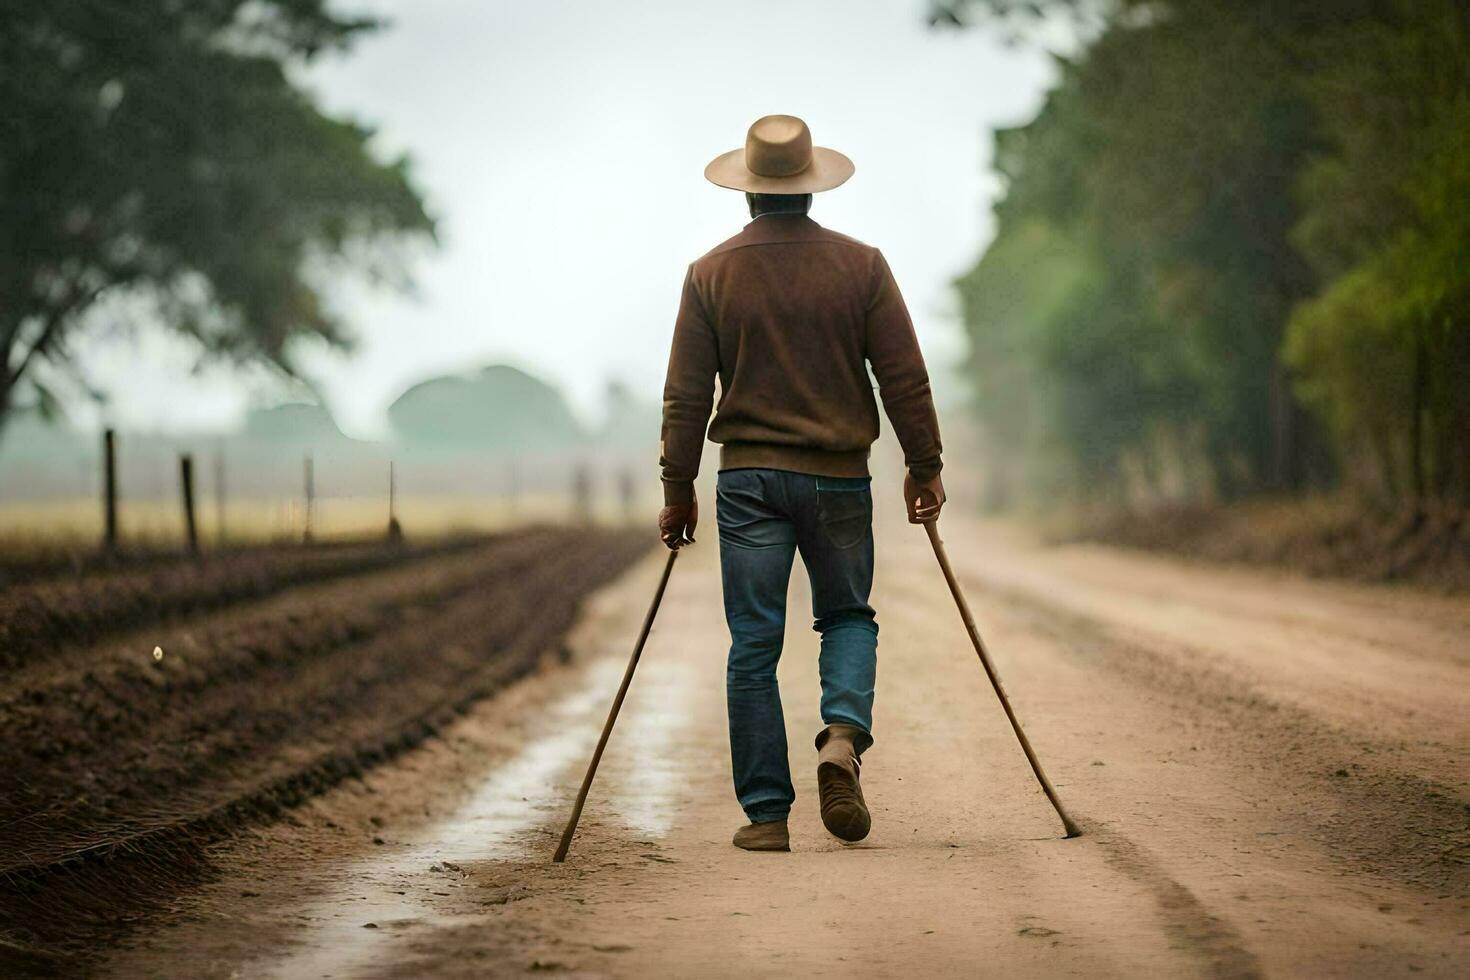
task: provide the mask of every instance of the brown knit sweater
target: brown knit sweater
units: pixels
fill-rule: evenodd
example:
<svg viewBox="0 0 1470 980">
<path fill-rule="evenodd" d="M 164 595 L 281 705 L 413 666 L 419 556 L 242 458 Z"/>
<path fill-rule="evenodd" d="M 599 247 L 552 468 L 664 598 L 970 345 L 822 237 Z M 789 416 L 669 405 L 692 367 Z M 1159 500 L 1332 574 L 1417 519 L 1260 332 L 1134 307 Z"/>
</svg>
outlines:
<svg viewBox="0 0 1470 980">
<path fill-rule="evenodd" d="M 871 364 L 885 408 L 915 479 L 926 480 L 941 470 L 941 444 L 928 376 L 908 312 L 886 261 L 877 249 L 826 229 L 804 215 L 768 213 L 690 265 L 674 332 L 664 396 L 660 462 L 668 504 L 691 500 L 705 436 L 722 445 L 720 469 L 763 467 L 827 476 L 866 476 L 869 447 L 879 434 L 879 419 L 866 364 Z M 722 392 L 712 423 L 709 417 L 717 375 Z"/>
</svg>

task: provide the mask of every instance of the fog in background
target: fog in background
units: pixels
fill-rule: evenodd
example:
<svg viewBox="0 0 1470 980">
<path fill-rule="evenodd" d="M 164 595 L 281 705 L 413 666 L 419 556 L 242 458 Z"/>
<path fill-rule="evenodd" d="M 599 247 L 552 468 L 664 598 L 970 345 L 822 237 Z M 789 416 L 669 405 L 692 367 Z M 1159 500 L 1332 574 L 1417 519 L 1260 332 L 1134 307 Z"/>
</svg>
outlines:
<svg viewBox="0 0 1470 980">
<path fill-rule="evenodd" d="M 1459 0 L 923 0 L 809 3 L 515 3 L 256 0 L 189 6 L 165 0 L 72 4 L 19 0 L 0 9 L 7 54 L 0 63 L 0 341 L 0 500 L 81 507 L 95 518 L 104 465 L 99 427 L 117 428 L 122 496 L 158 502 L 179 495 L 190 452 L 218 463 L 212 485 L 257 502 L 385 495 L 390 460 L 409 495 L 452 495 L 513 510 L 525 496 L 618 497 L 628 518 L 653 502 L 660 389 L 679 285 L 687 264 L 746 223 L 742 195 L 707 185 L 701 171 L 764 113 L 796 113 L 858 165 L 851 183 L 818 198 L 816 219 L 884 249 L 910 301 L 942 413 L 951 496 L 995 510 L 1074 511 L 1096 524 L 1179 509 L 1203 515 L 1256 498 L 1342 495 L 1342 513 L 1419 534 L 1431 555 L 1457 534 L 1470 493 L 1470 274 L 1470 182 L 1470 13 Z M 29 530 L 36 512 L 21 505 L 7 519 Z"/>
<path fill-rule="evenodd" d="M 389 402 L 422 378 L 508 362 L 563 388 L 584 424 L 600 422 L 608 380 L 622 381 L 637 395 L 657 401 L 680 283 L 687 264 L 747 221 L 741 195 L 708 185 L 701 173 L 710 157 L 741 144 L 748 124 L 763 113 L 793 113 L 808 119 L 818 143 L 839 148 L 857 162 L 851 182 L 816 199 L 815 220 L 883 248 L 906 294 L 942 401 L 965 397 L 952 368 L 965 350 L 949 282 L 971 264 L 991 234 L 990 204 L 999 187 L 988 170 L 991 128 L 1029 119 L 1053 77 L 1051 61 L 1035 44 L 1007 49 L 990 31 L 933 31 L 918 0 L 811 2 L 484 3 L 471 0 L 339 4 L 387 17 L 391 23 L 344 56 L 323 57 L 304 77 L 328 111 L 375 123 L 384 155 L 407 152 L 440 226 L 441 248 L 416 262 L 417 297 L 341 285 L 328 289 L 359 338 L 355 353 L 306 351 L 300 361 L 344 431 L 359 438 L 382 438 Z M 195 352 L 162 332 L 117 333 L 94 329 L 82 359 L 87 375 L 108 398 L 101 418 L 128 429 L 190 432 L 237 425 L 247 406 L 273 403 L 285 394 L 269 379 L 213 367 L 195 374 Z M 70 407 L 73 422 L 91 427 L 100 413 L 83 402 Z"/>
</svg>

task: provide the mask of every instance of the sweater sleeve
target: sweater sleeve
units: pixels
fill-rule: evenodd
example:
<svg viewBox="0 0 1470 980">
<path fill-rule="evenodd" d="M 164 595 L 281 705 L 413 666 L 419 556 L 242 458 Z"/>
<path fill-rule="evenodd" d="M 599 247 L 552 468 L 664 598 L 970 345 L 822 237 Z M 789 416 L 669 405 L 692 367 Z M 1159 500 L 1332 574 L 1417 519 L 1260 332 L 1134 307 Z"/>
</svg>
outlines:
<svg viewBox="0 0 1470 980">
<path fill-rule="evenodd" d="M 715 333 L 705 314 L 696 290 L 691 266 L 684 282 L 680 305 L 675 324 L 663 398 L 660 462 L 666 504 L 686 503 L 693 499 L 693 481 L 697 475 L 713 401 L 714 386 L 719 364 Z"/>
<path fill-rule="evenodd" d="M 866 355 L 876 377 L 883 406 L 902 448 L 909 472 L 918 480 L 927 480 L 938 474 L 942 466 L 940 433 L 928 376 L 911 319 L 890 268 L 881 253 L 874 249 L 872 276 L 872 298 L 867 312 L 866 335 Z"/>
</svg>

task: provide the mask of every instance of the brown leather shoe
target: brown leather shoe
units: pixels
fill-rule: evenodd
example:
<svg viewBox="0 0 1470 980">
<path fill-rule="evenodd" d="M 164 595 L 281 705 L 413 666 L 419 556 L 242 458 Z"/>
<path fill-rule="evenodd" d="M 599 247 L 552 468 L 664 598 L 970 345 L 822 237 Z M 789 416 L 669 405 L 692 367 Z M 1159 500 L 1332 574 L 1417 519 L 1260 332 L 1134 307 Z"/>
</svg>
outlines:
<svg viewBox="0 0 1470 980">
<path fill-rule="evenodd" d="M 732 841 L 736 847 L 752 851 L 790 851 L 787 820 L 783 818 L 775 821 L 749 824 L 736 831 Z"/>
<path fill-rule="evenodd" d="M 819 752 L 818 767 L 818 783 L 821 815 L 824 826 L 835 836 L 847 842 L 858 842 L 868 835 L 871 825 L 871 817 L 863 797 L 859 781 L 860 755 L 872 742 L 871 736 L 858 727 L 834 723 L 817 736 L 816 745 Z"/>
</svg>

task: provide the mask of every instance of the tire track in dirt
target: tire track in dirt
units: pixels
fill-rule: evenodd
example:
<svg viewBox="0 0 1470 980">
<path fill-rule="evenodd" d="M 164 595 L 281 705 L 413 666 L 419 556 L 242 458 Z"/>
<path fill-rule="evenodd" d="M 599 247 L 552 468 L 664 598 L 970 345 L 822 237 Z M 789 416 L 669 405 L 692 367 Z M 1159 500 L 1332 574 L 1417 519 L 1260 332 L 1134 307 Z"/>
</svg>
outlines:
<svg viewBox="0 0 1470 980">
<path fill-rule="evenodd" d="M 1218 914 L 1186 884 L 1171 873 L 1147 847 L 1075 806 L 1076 801 L 1068 798 L 1069 810 L 1083 829 L 1083 839 L 1101 852 L 1105 865 L 1143 890 L 1152 899 L 1160 924 L 1172 946 L 1199 963 L 1202 976 L 1231 980 L 1261 977 L 1266 971 L 1240 931 L 1225 916 Z M 982 589 L 967 581 L 967 591 L 982 598 L 988 608 L 1005 607 L 1005 618 L 1024 631 L 1041 633 L 1054 640 L 1056 649 L 1071 651 L 1080 616 L 1062 621 L 1053 608 L 1025 593 L 996 589 L 988 584 Z M 923 585 L 906 583 L 889 587 L 891 592 L 917 607 L 931 597 Z M 1097 666 L 1094 660 L 1086 659 L 1089 667 Z"/>
<path fill-rule="evenodd" d="M 1224 980 L 1241 980 L 1263 976 L 1263 970 L 1258 959 L 1247 947 L 1243 936 L 1225 919 L 1211 912 L 1195 893 L 1174 877 L 1143 847 L 1123 834 L 1089 831 L 1098 835 L 1095 842 L 1102 848 L 1108 864 L 1120 873 L 1148 889 L 1154 896 L 1165 932 L 1181 948 L 1187 950 L 1206 967 L 1209 976 Z"/>
<path fill-rule="evenodd" d="M 991 583 L 987 585 L 1030 630 L 1045 636 L 1079 662 L 1165 696 L 1182 710 L 1212 715 L 1217 739 L 1297 779 L 1325 790 L 1341 802 L 1341 812 L 1318 821 L 1316 835 L 1328 854 L 1355 873 L 1365 870 L 1438 896 L 1470 897 L 1470 804 L 1450 787 L 1392 768 L 1393 754 L 1406 750 L 1335 727 L 1298 707 L 1272 698 L 1268 693 L 1208 660 L 1207 654 L 1155 639 L 1124 635 L 1105 622 L 1052 605 L 1030 593 Z"/>
<path fill-rule="evenodd" d="M 1470 601 L 1394 588 L 1304 581 L 1275 573 L 1253 573 L 1237 568 L 1211 568 L 1183 561 L 1109 553 L 1085 546 L 1040 549 L 1022 536 L 994 533 L 995 553 L 969 563 L 983 580 L 1006 592 L 1023 594 L 1060 610 L 1108 624 L 1118 638 L 1204 662 L 1251 682 L 1278 703 L 1289 704 L 1347 732 L 1370 735 L 1382 745 L 1403 746 L 1395 766 L 1437 782 L 1454 778 L 1463 795 L 1470 795 L 1470 771 L 1461 748 L 1470 738 L 1470 645 Z"/>
</svg>

